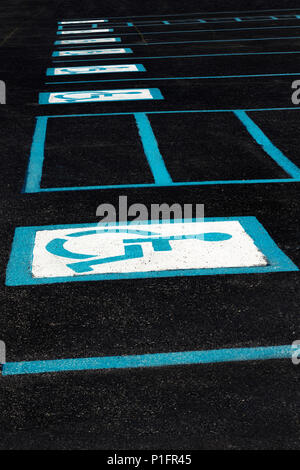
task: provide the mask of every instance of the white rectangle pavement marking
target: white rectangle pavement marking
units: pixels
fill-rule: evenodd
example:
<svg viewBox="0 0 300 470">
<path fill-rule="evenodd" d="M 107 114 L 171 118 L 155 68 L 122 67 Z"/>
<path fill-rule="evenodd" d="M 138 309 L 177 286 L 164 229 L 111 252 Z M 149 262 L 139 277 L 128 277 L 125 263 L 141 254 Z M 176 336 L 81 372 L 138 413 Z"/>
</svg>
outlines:
<svg viewBox="0 0 300 470">
<path fill-rule="evenodd" d="M 103 90 L 79 91 L 47 92 L 43 92 L 39 94 L 39 104 L 73 103 L 90 102 L 118 101 L 141 100 L 164 99 L 159 90 L 155 88 L 149 88 L 141 89 L 135 88 L 137 89 L 125 89 Z"/>
<path fill-rule="evenodd" d="M 85 273 L 90 274 L 121 273 L 197 269 L 261 266 L 266 266 L 268 262 L 238 221 L 229 221 L 225 222 L 207 222 L 173 223 L 136 225 L 132 224 L 122 227 L 129 232 L 124 234 L 120 229 L 111 230 L 106 229 L 92 230 L 75 228 L 36 231 L 33 253 L 32 274 L 36 278 L 74 276 Z M 208 237 L 214 238 L 213 234 L 220 234 L 215 236 L 216 241 L 211 241 Z M 207 234 L 208 240 L 202 239 L 202 234 Z"/>
<path fill-rule="evenodd" d="M 95 20 L 85 20 L 67 21 L 62 21 L 57 23 L 60 24 L 76 24 L 87 23 L 91 23 L 95 24 L 101 22 L 108 22 L 108 20 L 106 19 L 99 19 Z"/>
<path fill-rule="evenodd" d="M 84 50 L 80 50 L 58 51 L 54 51 L 52 55 L 55 57 L 78 56 L 76 55 L 90 55 L 117 54 L 121 54 L 132 53 L 132 50 L 128 48 L 116 48 L 112 49 L 100 49 Z"/>
<path fill-rule="evenodd" d="M 95 38 L 83 39 L 59 40 L 55 41 L 55 45 L 77 44 L 86 44 L 97 43 L 116 42 L 120 42 L 121 40 L 120 38 L 116 37 L 111 38 L 107 38 L 103 37 L 105 38 Z"/>
<path fill-rule="evenodd" d="M 70 30 L 72 31 L 67 30 L 57 31 L 58 36 L 59 35 L 76 34 L 82 34 L 97 33 L 101 33 L 112 32 L 113 30 L 112 28 L 106 29 L 108 28 L 103 29 L 99 28 L 92 28 L 94 29 L 82 30 Z"/>
<path fill-rule="evenodd" d="M 85 74 L 104 73 L 139 72 L 146 71 L 142 64 L 116 64 L 114 65 L 93 65 L 89 66 L 67 67 L 51 68 L 47 69 L 47 75 L 50 76 L 64 75 Z"/>
</svg>

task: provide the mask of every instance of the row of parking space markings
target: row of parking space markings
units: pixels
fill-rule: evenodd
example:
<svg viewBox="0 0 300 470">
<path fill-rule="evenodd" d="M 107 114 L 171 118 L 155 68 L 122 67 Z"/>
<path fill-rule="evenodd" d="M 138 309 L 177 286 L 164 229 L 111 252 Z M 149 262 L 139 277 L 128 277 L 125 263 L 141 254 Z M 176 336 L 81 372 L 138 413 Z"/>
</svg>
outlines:
<svg viewBox="0 0 300 470">
<path fill-rule="evenodd" d="M 300 14 L 258 11 L 255 15 L 241 12 L 236 16 L 184 15 L 168 15 L 164 17 L 74 19 L 59 20 L 52 60 L 60 65 L 46 68 L 47 86 L 56 88 L 39 93 L 39 104 L 49 106 L 63 104 L 151 101 L 157 104 L 155 110 L 75 114 L 50 114 L 37 116 L 23 192 L 27 194 L 63 191 L 147 188 L 240 184 L 290 183 L 300 181 L 300 173 L 295 148 L 288 148 L 288 135 L 284 142 L 277 138 L 276 122 L 280 128 L 281 118 L 293 120 L 298 113 L 296 108 L 201 109 L 162 110 L 159 105 L 169 97 L 163 86 L 149 88 L 139 85 L 144 80 L 179 80 L 223 77 L 294 75 L 297 71 L 279 72 L 275 63 L 273 73 L 241 75 L 239 67 L 241 56 L 245 56 L 254 69 L 263 66 L 264 56 L 297 55 L 300 51 L 219 52 L 179 55 L 176 44 L 194 44 L 238 43 L 246 41 L 287 40 L 293 37 L 239 37 L 218 39 L 178 40 L 177 35 L 190 35 L 206 33 L 264 30 L 299 28 L 300 24 L 273 26 L 247 26 L 248 22 L 290 21 L 299 23 Z M 8 287 L 50 284 L 78 281 L 112 281 L 117 279 L 156 278 L 185 276 L 253 274 L 298 271 L 298 267 L 278 246 L 255 216 L 238 216 L 163 220 L 152 218 L 139 221 L 101 224 L 71 224 L 16 227 L 6 277 Z M 293 349 L 289 344 L 273 346 L 173 352 L 152 354 L 20 362 L 11 362 L 4 365 L 3 375 L 21 374 L 68 370 L 143 367 L 182 364 L 251 360 L 292 357 Z M 83 154 L 82 172 L 72 171 L 67 158 L 57 154 L 57 149 L 65 145 L 59 131 L 62 122 L 73 144 L 72 159 L 81 159 Z M 187 71 L 194 66 L 187 61 L 199 57 L 206 61 L 205 75 L 187 76 Z M 145 56 L 141 51 L 142 47 L 168 44 L 170 55 Z M 95 147 L 89 150 L 88 142 L 99 138 L 101 128 L 102 145 L 107 153 L 95 163 Z M 154 58 L 173 65 L 163 78 L 154 76 L 160 66 L 154 67 Z M 86 83 L 117 82 L 118 88 L 90 89 Z M 80 57 L 74 61 L 106 61 L 110 63 L 68 66 L 68 57 Z M 231 59 L 231 68 L 236 67 L 234 74 L 223 75 L 224 62 L 217 63 L 218 57 Z M 238 23 L 242 27 L 206 29 L 210 23 Z M 107 74 L 109 78 L 102 80 L 80 80 L 81 75 Z M 176 41 L 147 39 L 155 35 L 174 34 Z M 198 128 L 203 148 L 189 131 Z M 59 92 L 56 85 L 72 85 L 68 90 Z M 204 163 L 204 170 L 197 167 L 199 155 Z M 210 73 L 214 60 L 219 73 Z M 247 143 L 247 152 L 239 148 L 240 142 Z M 185 164 L 181 161 L 182 147 L 185 152 Z M 123 88 L 124 82 L 133 82 L 133 86 Z M 171 29 L 181 25 L 189 29 L 182 30 Z M 160 31 L 149 31 L 148 28 L 167 28 Z M 225 153 L 231 157 L 229 162 L 222 159 Z M 138 38 L 135 43 L 129 39 L 134 35 Z M 86 169 L 95 168 L 94 175 Z M 215 128 L 222 130 L 215 136 Z M 114 133 L 109 132 L 114 125 Z"/>
</svg>

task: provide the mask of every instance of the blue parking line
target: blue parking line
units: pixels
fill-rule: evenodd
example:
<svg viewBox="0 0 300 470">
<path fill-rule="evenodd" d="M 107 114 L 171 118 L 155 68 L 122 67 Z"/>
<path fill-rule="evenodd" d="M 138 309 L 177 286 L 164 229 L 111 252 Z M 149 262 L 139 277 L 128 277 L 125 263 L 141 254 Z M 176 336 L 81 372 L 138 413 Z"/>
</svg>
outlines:
<svg viewBox="0 0 300 470">
<path fill-rule="evenodd" d="M 239 111 L 251 112 L 266 111 L 281 111 L 286 110 L 300 111 L 300 107 L 276 107 L 272 108 L 268 107 L 264 108 L 246 108 L 238 109 L 240 108 L 232 109 L 234 108 L 214 109 L 202 109 L 174 110 L 162 111 L 164 110 L 156 111 L 145 111 L 146 114 L 165 114 L 188 113 L 219 113 Z M 113 112 L 111 113 L 92 113 L 70 114 L 48 115 L 49 119 L 54 118 L 69 117 L 67 118 L 80 117 L 108 116 L 123 115 L 132 115 L 134 112 Z"/>
<path fill-rule="evenodd" d="M 167 186 L 193 186 L 212 185 L 235 184 L 256 184 L 279 183 L 294 183 L 300 181 L 300 170 L 274 146 L 253 121 L 246 120 L 245 116 L 245 112 L 288 110 L 299 111 L 300 108 L 290 107 L 285 108 L 256 108 L 240 110 L 236 109 L 202 110 L 148 111 L 139 113 L 127 112 L 63 115 L 37 116 L 37 127 L 34 136 L 32 148 L 29 159 L 28 169 L 23 192 L 45 192 L 68 191 L 77 191 L 102 189 L 145 188 Z M 135 117 L 144 148 L 146 156 L 154 177 L 155 183 L 86 186 L 74 187 L 40 188 L 40 184 L 44 157 L 45 127 L 46 123 L 46 119 L 57 118 L 66 118 L 108 116 L 120 116 L 126 115 Z M 247 122 L 247 129 L 250 134 L 271 158 L 288 173 L 292 175 L 290 178 L 273 178 L 242 180 L 221 180 L 203 181 L 173 182 L 167 170 L 157 144 L 155 136 L 151 128 L 147 115 L 158 114 L 207 113 L 234 112 L 239 119 L 244 119 L 243 125 Z"/>
<path fill-rule="evenodd" d="M 253 138 L 273 160 L 288 174 L 292 177 L 296 179 L 300 179 L 300 169 L 289 160 L 268 138 L 252 119 L 247 115 L 245 111 L 234 111 L 234 113 L 246 128 L 249 133 Z"/>
<path fill-rule="evenodd" d="M 154 14 L 139 15 L 121 16 L 108 17 L 106 18 L 115 19 L 130 18 L 157 17 L 161 18 L 165 17 L 174 16 L 186 16 L 186 17 L 194 15 L 207 15 L 224 14 L 231 13 L 235 14 L 236 10 L 232 11 L 232 10 L 228 11 L 220 11 L 206 12 L 206 11 L 186 13 L 162 14 L 158 15 Z M 299 11 L 300 9 L 300 8 L 284 8 L 282 9 L 249 10 L 239 10 L 239 13 L 263 13 L 268 12 Z"/>
<path fill-rule="evenodd" d="M 200 40 L 184 41 L 180 41 L 158 42 L 152 42 L 145 44 L 139 44 L 141 45 L 145 45 L 150 46 L 148 45 L 170 44 L 174 44 L 195 43 L 217 43 L 222 42 L 220 43 L 229 42 L 246 42 L 251 41 L 282 40 L 300 39 L 300 36 L 294 36 L 292 37 L 275 37 L 253 38 L 245 38 L 229 39 L 223 38 L 225 39 L 211 40 Z M 136 43 L 132 43 L 134 44 L 123 44 L 124 46 L 129 45 L 136 45 Z"/>
<path fill-rule="evenodd" d="M 294 36 L 290 37 L 275 37 L 253 38 L 245 38 L 229 39 L 223 38 L 225 39 L 213 40 L 201 40 L 179 41 L 166 41 L 156 42 L 138 43 L 140 44 L 134 43 L 127 43 L 122 45 L 125 46 L 148 46 L 166 44 L 181 44 L 204 43 L 213 43 L 238 42 L 261 41 L 283 40 L 300 39 L 300 36 Z"/>
<path fill-rule="evenodd" d="M 73 187 L 73 186 L 64 187 L 42 188 L 39 189 L 38 192 L 49 192 L 72 191 L 102 190 L 117 189 L 128 189 L 147 188 L 170 187 L 193 186 L 209 186 L 213 185 L 250 184 L 262 184 L 285 183 L 299 183 L 300 179 L 286 178 L 276 179 L 264 179 L 242 180 L 223 180 L 201 181 L 179 182 L 174 182 L 166 184 L 149 183 L 131 184 L 102 185 Z"/>
<path fill-rule="evenodd" d="M 223 31 L 221 32 L 228 31 L 241 31 L 260 30 L 264 30 L 271 29 L 269 30 L 278 29 L 299 29 L 300 25 L 296 25 L 291 26 L 282 26 L 260 27 L 238 28 L 228 28 L 206 29 L 202 29 L 182 30 L 160 31 L 142 32 L 143 36 L 148 35 L 172 34 L 177 35 L 175 34 L 190 33 L 214 32 Z M 138 33 L 134 32 L 131 32 L 127 33 L 122 33 L 122 36 L 136 35 Z M 119 31 L 118 34 L 120 34 Z"/>
<path fill-rule="evenodd" d="M 291 359 L 295 352 L 291 345 L 281 345 L 277 346 L 254 347 L 244 348 L 236 348 L 205 350 L 201 350 L 182 352 L 161 353 L 137 355 L 90 357 L 82 358 L 16 362 L 9 362 L 3 365 L 2 375 L 6 376 L 10 375 L 31 374 L 71 371 L 88 370 L 125 369 L 131 368 L 160 367 L 180 365 L 203 364 L 211 364 L 229 362 L 250 361 L 282 359 Z"/>
<path fill-rule="evenodd" d="M 160 77 L 144 78 L 122 79 L 117 79 L 95 80 L 70 81 L 50 82 L 44 82 L 47 84 L 69 84 L 88 83 L 111 82 L 145 81 L 150 81 L 173 80 L 188 80 L 211 79 L 220 79 L 243 78 L 255 78 L 264 77 L 287 76 L 300 76 L 300 72 L 295 72 L 293 73 L 286 73 L 264 74 L 240 75 L 225 75 L 205 76 L 171 77 Z"/>
<path fill-rule="evenodd" d="M 162 56 L 155 56 L 147 57 L 149 56 L 138 57 L 134 57 L 134 60 L 138 60 L 145 59 L 149 60 L 156 59 L 189 58 L 196 57 L 211 57 L 234 56 L 241 56 L 264 55 L 271 55 L 294 54 L 299 54 L 300 51 L 275 51 L 273 52 L 252 52 L 246 53 L 242 52 L 234 53 L 223 53 L 201 54 L 184 55 Z M 84 59 L 71 59 L 53 60 L 53 63 L 78 62 L 87 61 L 94 61 L 105 60 L 103 61 L 112 60 L 128 60 L 128 57 L 114 58 Z"/>
<path fill-rule="evenodd" d="M 224 18 L 223 22 L 221 18 L 217 19 L 208 19 L 206 20 L 198 18 L 193 18 L 189 19 L 180 21 L 176 20 L 172 20 L 167 22 L 172 26 L 197 24 L 202 23 L 210 24 L 223 23 L 236 23 L 235 18 Z M 282 21 L 297 20 L 297 15 L 290 16 L 276 17 L 271 16 L 263 17 L 265 18 L 258 17 L 250 18 L 252 17 L 247 17 L 241 20 L 242 23 L 255 22 L 262 22 L 274 20 L 278 21 Z M 166 23 L 162 20 L 157 19 L 157 20 L 139 22 L 138 20 L 131 24 L 138 26 L 157 26 Z M 109 26 L 116 27 L 120 27 L 125 28 L 129 26 L 127 21 L 123 23 L 110 23 Z"/>
<path fill-rule="evenodd" d="M 42 176 L 43 163 L 44 159 L 44 148 L 46 136 L 48 116 L 38 116 L 37 120 L 33 138 L 27 172 L 25 178 L 25 182 L 23 192 L 27 193 L 40 192 L 40 184 Z"/>
<path fill-rule="evenodd" d="M 168 22 L 171 26 L 182 25 L 187 25 L 203 23 L 208 24 L 236 23 L 238 21 L 233 17 L 234 18 L 223 18 L 205 19 L 195 18 L 185 21 L 176 21 Z M 298 20 L 300 17 L 300 14 L 298 18 L 296 14 L 292 16 L 272 17 L 273 16 L 259 17 L 255 18 L 249 17 L 240 18 L 240 22 L 245 23 L 254 22 L 258 23 L 258 22 L 281 21 L 287 21 Z M 165 23 L 161 20 L 155 20 L 151 21 L 136 22 L 132 24 L 139 27 L 144 26 L 157 26 Z M 125 23 L 111 23 L 110 26 L 115 27 L 120 27 L 125 28 L 129 26 L 127 22 Z"/>
<path fill-rule="evenodd" d="M 163 185 L 172 183 L 171 177 L 166 168 L 163 157 L 160 153 L 156 139 L 147 116 L 145 113 L 137 112 L 139 113 L 133 113 L 137 124 L 139 134 L 143 145 L 144 151 L 152 173 L 155 183 Z"/>
</svg>

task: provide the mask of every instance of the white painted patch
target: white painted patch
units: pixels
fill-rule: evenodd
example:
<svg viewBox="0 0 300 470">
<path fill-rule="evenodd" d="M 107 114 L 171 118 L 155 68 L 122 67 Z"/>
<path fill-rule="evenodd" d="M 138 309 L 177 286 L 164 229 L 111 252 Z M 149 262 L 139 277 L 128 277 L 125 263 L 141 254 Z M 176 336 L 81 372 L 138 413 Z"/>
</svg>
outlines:
<svg viewBox="0 0 300 470">
<path fill-rule="evenodd" d="M 79 50 L 62 51 L 58 51 L 57 56 L 71 56 L 84 55 L 88 55 L 117 54 L 123 54 L 129 52 L 124 48 L 116 48 L 114 49 L 109 49 Z"/>
<path fill-rule="evenodd" d="M 96 20 L 87 20 L 69 21 L 63 21 L 58 23 L 61 24 L 76 24 L 87 23 L 91 23 L 96 24 L 102 22 L 107 22 L 108 20 L 103 19 L 100 19 Z"/>
<path fill-rule="evenodd" d="M 82 30 L 76 30 L 66 31 L 68 30 L 62 31 L 58 31 L 58 34 L 66 35 L 67 34 L 78 34 L 97 33 L 104 33 L 112 31 L 112 29 L 108 29 L 104 28 L 105 29 L 97 28 L 92 28 L 94 29 Z"/>
<path fill-rule="evenodd" d="M 60 45 L 69 44 L 77 44 L 96 43 L 116 42 L 119 42 L 119 38 L 91 38 L 89 39 L 82 39 L 66 40 L 62 40 L 56 41 L 56 44 Z"/>
<path fill-rule="evenodd" d="M 53 75 L 62 75 L 83 74 L 106 73 L 129 72 L 137 72 L 141 71 L 138 64 L 119 64 L 115 65 L 103 65 L 88 66 L 70 67 L 66 67 L 54 68 Z"/>
<path fill-rule="evenodd" d="M 69 92 L 55 92 L 49 93 L 48 103 L 67 103 L 86 102 L 109 101 L 117 101 L 138 100 L 153 99 L 150 89 L 125 89 L 121 90 L 99 90 L 91 91 L 83 92 L 85 91 Z"/>
<path fill-rule="evenodd" d="M 146 272 L 155 271 L 186 270 L 217 268 L 222 268 L 266 266 L 267 262 L 261 251 L 257 248 L 252 239 L 245 231 L 239 221 L 214 221 L 208 222 L 169 223 L 159 224 L 132 224 L 119 226 L 119 229 L 134 230 L 152 232 L 152 235 L 133 233 L 105 233 L 87 234 L 96 229 L 104 230 L 103 228 L 93 226 L 47 230 L 36 231 L 33 253 L 32 274 L 35 278 L 46 278 L 101 274 Z M 70 258 L 51 253 L 46 247 L 53 239 L 61 239 L 64 244 L 64 249 L 71 253 Z M 224 241 L 209 241 L 193 238 L 197 234 L 216 232 L 228 234 L 232 237 Z M 142 256 L 136 258 L 113 261 L 114 257 L 125 257 L 125 246 L 138 247 Z M 159 239 L 159 237 L 169 237 L 170 251 L 162 250 L 155 251 L 153 243 L 149 239 Z M 78 259 L 78 254 L 89 256 L 85 259 Z M 97 265 L 97 260 L 109 259 L 105 262 Z M 180 239 L 170 239 L 170 237 L 182 237 L 191 237 Z M 81 235 L 72 238 L 70 235 L 75 233 Z M 115 226 L 107 229 L 119 230 Z M 72 263 L 77 263 L 77 267 L 72 267 Z M 77 259 L 72 256 L 77 253 Z M 130 239 L 129 243 L 123 242 Z"/>
</svg>

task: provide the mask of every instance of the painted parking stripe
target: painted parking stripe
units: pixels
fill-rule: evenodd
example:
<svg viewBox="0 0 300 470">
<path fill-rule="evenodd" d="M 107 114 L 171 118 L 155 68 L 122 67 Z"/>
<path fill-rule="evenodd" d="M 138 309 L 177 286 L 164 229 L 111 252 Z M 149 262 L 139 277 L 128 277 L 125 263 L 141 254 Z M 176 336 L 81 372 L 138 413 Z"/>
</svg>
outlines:
<svg viewBox="0 0 300 470">
<path fill-rule="evenodd" d="M 159 89 L 155 88 L 144 88 L 140 89 L 128 89 L 106 90 L 77 91 L 51 92 L 49 93 L 45 92 L 39 93 L 39 104 L 79 103 L 86 102 L 95 102 L 118 101 L 143 100 L 164 99 Z"/>
<path fill-rule="evenodd" d="M 182 80 L 209 80 L 216 79 L 251 78 L 269 77 L 280 76 L 299 76 L 300 74 L 299 72 L 292 72 L 290 73 L 284 73 L 262 74 L 257 74 L 243 75 L 239 74 L 235 75 L 223 75 L 201 76 L 191 76 L 179 77 L 181 76 L 163 77 L 139 78 L 138 81 L 159 81 Z M 81 81 L 77 81 L 51 82 L 51 84 L 63 84 L 72 83 L 93 83 L 118 82 L 125 82 L 136 81 L 138 78 L 128 78 L 124 79 L 118 78 L 120 79 L 87 80 Z"/>
<path fill-rule="evenodd" d="M 163 277 L 233 274 L 267 273 L 285 271 L 298 271 L 297 267 L 278 247 L 255 217 L 231 217 L 233 218 L 179 219 L 171 222 L 155 220 L 116 224 L 110 223 L 103 227 L 98 224 L 60 225 L 16 228 L 12 249 L 6 273 L 6 285 L 10 286 L 85 281 Z"/>
<path fill-rule="evenodd" d="M 58 40 L 53 44 L 57 45 L 61 45 L 78 44 L 92 44 L 97 43 L 116 42 L 121 42 L 121 38 L 117 37 L 112 37 L 114 38 L 98 38 L 80 39 L 62 40 Z"/>
<path fill-rule="evenodd" d="M 54 51 L 52 55 L 54 57 L 65 57 L 69 56 L 86 55 L 99 55 L 106 54 L 104 55 L 111 54 L 124 54 L 133 53 L 132 49 L 128 48 L 115 48 L 113 49 L 100 49 L 84 50 Z"/>
<path fill-rule="evenodd" d="M 202 11 L 200 12 L 180 13 L 158 14 L 133 15 L 127 16 L 118 16 L 108 17 L 108 19 L 112 19 L 133 18 L 140 18 L 155 17 L 164 18 L 172 16 L 178 17 L 183 16 L 187 17 L 192 17 L 196 15 L 202 15 L 204 12 Z M 284 8 L 280 9 L 248 10 L 240 10 L 239 13 L 259 13 L 272 12 L 299 11 L 300 9 L 299 7 L 297 8 Z M 226 14 L 231 14 L 229 13 L 235 14 L 237 10 L 233 11 L 231 10 L 229 11 L 216 11 L 206 12 L 205 11 L 205 15 Z M 96 20 L 91 20 L 94 21 Z"/>
<path fill-rule="evenodd" d="M 216 53 L 184 55 L 162 56 L 157 56 L 147 57 L 149 56 L 135 57 L 134 60 L 167 59 L 185 58 L 198 57 L 208 57 L 237 56 L 274 55 L 299 54 L 300 54 L 300 51 L 273 51 L 269 52 L 267 51 L 265 52 L 252 52 L 246 53 L 242 52 L 238 53 Z M 107 58 L 87 59 L 57 60 L 53 60 L 53 63 L 80 62 L 92 61 L 107 60 L 112 60 L 117 61 L 124 60 L 128 60 L 127 57 L 117 58 L 114 57 L 113 59 Z M 56 51 L 52 54 L 56 56 L 61 51 Z"/>
<path fill-rule="evenodd" d="M 2 376 L 25 374 L 32 374 L 56 372 L 71 371 L 90 370 L 124 369 L 133 368 L 158 367 L 182 365 L 201 364 L 209 364 L 231 362 L 283 359 L 291 359 L 295 353 L 294 348 L 290 345 L 280 345 L 276 346 L 255 347 L 243 348 L 231 348 L 208 350 L 203 350 L 163 353 L 136 355 L 90 357 L 67 359 L 15 362 L 8 362 L 3 365 L 2 372 Z"/>
<path fill-rule="evenodd" d="M 221 109 L 217 110 L 187 110 L 153 111 L 134 113 L 130 112 L 112 113 L 100 113 L 88 114 L 40 116 L 36 117 L 36 125 L 33 138 L 23 192 L 27 193 L 40 192 L 65 191 L 129 188 L 142 188 L 162 186 L 184 186 L 234 184 L 255 184 L 300 182 L 300 169 L 275 146 L 249 116 L 250 112 L 287 110 L 300 111 L 297 107 L 289 108 L 256 108 L 244 110 Z M 147 159 L 155 182 L 151 183 L 120 184 L 116 185 L 109 184 L 93 186 L 67 187 L 55 187 L 41 188 L 41 183 L 44 160 L 44 150 L 48 120 L 51 119 L 84 117 L 97 118 L 97 116 L 107 117 L 114 116 L 133 116 L 137 124 L 145 155 Z M 266 155 L 270 157 L 290 176 L 286 178 L 273 178 L 233 180 L 191 181 L 174 182 L 167 170 L 157 142 L 147 115 L 187 114 L 188 113 L 234 113 L 246 128 L 250 135 L 262 148 Z"/>
<path fill-rule="evenodd" d="M 102 65 L 86 66 L 70 67 L 52 68 L 48 68 L 45 74 L 49 76 L 66 75 L 89 74 L 102 73 L 141 72 L 145 72 L 146 70 L 142 64 L 120 64 L 116 65 Z"/>
<path fill-rule="evenodd" d="M 106 29 L 92 28 L 94 29 L 84 30 L 73 30 L 69 31 L 67 30 L 57 31 L 58 36 L 59 35 L 74 34 L 79 34 L 98 33 L 103 33 L 112 32 L 115 30 L 112 28 Z"/>
<path fill-rule="evenodd" d="M 240 31 L 259 30 L 263 30 L 263 31 L 267 30 L 288 29 L 299 29 L 300 25 L 295 26 L 282 26 L 260 27 L 238 28 L 227 28 L 205 29 L 196 29 L 182 30 L 160 31 L 150 31 L 142 32 L 143 36 L 150 35 L 172 34 L 175 35 L 179 34 L 202 33 L 210 32 L 210 33 L 219 31 L 223 32 Z M 131 32 L 122 33 L 123 37 L 124 36 L 136 35 L 136 32 L 131 33 Z"/>
<path fill-rule="evenodd" d="M 165 44 L 175 45 L 176 44 L 181 44 L 204 43 L 224 43 L 239 42 L 266 41 L 283 40 L 300 39 L 300 36 L 290 36 L 286 37 L 278 37 L 248 38 L 226 39 L 226 38 L 215 40 L 197 40 L 175 41 L 165 41 L 141 43 L 138 44 L 140 46 L 149 46 Z M 70 44 L 70 42 L 62 41 L 56 41 L 55 43 L 56 45 L 63 44 Z M 127 43 L 123 45 L 127 46 L 137 46 L 136 42 L 134 43 Z M 77 41 L 71 43 L 75 44 L 78 43 Z M 87 38 L 85 41 L 89 41 Z M 83 39 L 79 41 L 84 41 Z"/>
<path fill-rule="evenodd" d="M 95 23 L 108 22 L 108 20 L 106 19 L 98 19 L 94 20 L 85 20 L 67 21 L 62 21 L 57 23 L 62 25 L 65 24 L 73 24 L 90 23 Z"/>
</svg>

